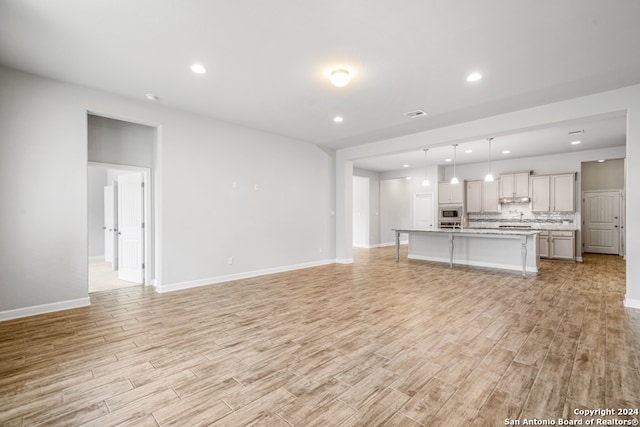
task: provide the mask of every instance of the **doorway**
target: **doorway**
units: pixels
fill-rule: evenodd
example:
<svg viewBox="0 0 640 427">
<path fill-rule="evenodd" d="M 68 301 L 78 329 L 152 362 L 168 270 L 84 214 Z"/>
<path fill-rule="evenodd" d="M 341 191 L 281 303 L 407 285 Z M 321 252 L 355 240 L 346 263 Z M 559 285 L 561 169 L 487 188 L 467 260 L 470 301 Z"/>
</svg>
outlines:
<svg viewBox="0 0 640 427">
<path fill-rule="evenodd" d="M 624 225 L 621 216 L 622 209 L 621 202 L 622 202 L 621 191 L 583 191 L 583 205 L 584 227 L 583 232 L 584 252 L 592 253 L 620 255 L 622 251 L 621 242 L 621 230 Z"/>
<path fill-rule="evenodd" d="M 88 178 L 88 208 L 89 292 L 143 284 L 152 286 L 157 279 L 156 246 L 160 241 L 156 237 L 155 177 L 157 173 L 156 164 L 160 134 L 160 127 L 117 118 L 99 113 L 87 112 Z M 118 207 L 124 197 L 128 200 L 124 209 Z M 105 205 L 110 206 L 111 214 L 105 215 Z M 96 268 L 96 261 L 102 263 L 101 268 Z"/>
<path fill-rule="evenodd" d="M 89 271 L 88 291 L 93 292 L 116 289 L 152 283 L 151 275 L 146 266 L 153 266 L 151 246 L 153 229 L 150 213 L 150 169 L 91 162 L 88 168 L 89 186 L 89 217 L 88 221 Z"/>
<path fill-rule="evenodd" d="M 625 182 L 626 170 L 625 159 L 601 159 L 603 160 L 582 162 L 581 169 L 581 238 L 582 242 L 581 247 L 582 252 L 608 254 L 625 256 Z"/>
</svg>

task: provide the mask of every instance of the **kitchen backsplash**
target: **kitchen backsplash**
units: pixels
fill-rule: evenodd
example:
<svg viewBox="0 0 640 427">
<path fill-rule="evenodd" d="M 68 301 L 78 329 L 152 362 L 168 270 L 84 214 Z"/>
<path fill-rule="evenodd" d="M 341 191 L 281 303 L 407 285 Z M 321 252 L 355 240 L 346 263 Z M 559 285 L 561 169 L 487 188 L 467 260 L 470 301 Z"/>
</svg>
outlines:
<svg viewBox="0 0 640 427">
<path fill-rule="evenodd" d="M 575 219 L 575 213 L 571 212 L 557 212 L 535 213 L 530 211 L 530 204 L 511 204 L 502 206 L 502 212 L 498 213 L 471 213 L 467 214 L 467 220 L 470 226 L 476 223 L 482 222 L 487 223 L 495 222 L 500 223 L 529 223 L 552 224 L 574 225 Z"/>
</svg>

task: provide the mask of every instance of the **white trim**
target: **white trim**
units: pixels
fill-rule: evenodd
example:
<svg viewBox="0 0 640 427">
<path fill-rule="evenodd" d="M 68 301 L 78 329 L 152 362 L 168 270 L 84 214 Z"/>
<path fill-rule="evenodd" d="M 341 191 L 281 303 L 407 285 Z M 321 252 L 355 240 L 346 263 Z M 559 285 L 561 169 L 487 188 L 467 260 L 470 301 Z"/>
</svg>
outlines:
<svg viewBox="0 0 640 427">
<path fill-rule="evenodd" d="M 0 321 L 4 321 L 14 319 L 26 317 L 54 312 L 87 306 L 91 305 L 89 297 L 85 297 L 79 299 L 63 301 L 15 309 L 3 311 L 0 312 Z"/>
<path fill-rule="evenodd" d="M 379 244 L 381 245 L 378 246 L 381 247 L 395 246 L 397 244 L 394 242 L 387 242 Z M 402 240 L 400 241 L 400 245 L 408 245 L 409 242 L 408 239 L 406 240 Z"/>
<path fill-rule="evenodd" d="M 383 246 L 383 244 L 371 244 L 367 245 L 361 244 L 353 244 L 353 247 L 356 248 L 364 248 L 366 249 L 379 248 Z"/>
<path fill-rule="evenodd" d="M 237 280 L 278 273 L 332 264 L 338 262 L 338 260 L 332 259 L 324 260 L 298 264 L 286 266 L 246 272 L 208 278 L 170 284 L 155 284 L 155 291 L 161 293 L 187 289 Z"/>
<path fill-rule="evenodd" d="M 625 298 L 624 302 L 624 306 L 628 308 L 639 309 L 640 309 L 640 300 Z"/>
<path fill-rule="evenodd" d="M 344 258 L 342 259 L 337 259 L 336 258 L 335 263 L 340 264 L 351 264 L 355 261 L 354 260 L 353 258 Z"/>
<path fill-rule="evenodd" d="M 360 244 L 354 243 L 353 246 L 355 248 L 362 248 L 369 249 L 373 246 L 366 244 Z"/>
<path fill-rule="evenodd" d="M 454 260 L 454 265 L 463 265 L 492 268 L 510 270 L 522 272 L 522 265 L 517 265 L 494 263 L 489 263 L 480 261 L 458 260 Z M 449 264 L 450 261 L 448 257 L 435 257 L 425 256 L 421 255 L 409 254 L 407 259 L 412 259 L 419 260 L 440 262 Z M 538 272 L 538 268 L 535 266 L 526 266 L 526 272 Z"/>
</svg>

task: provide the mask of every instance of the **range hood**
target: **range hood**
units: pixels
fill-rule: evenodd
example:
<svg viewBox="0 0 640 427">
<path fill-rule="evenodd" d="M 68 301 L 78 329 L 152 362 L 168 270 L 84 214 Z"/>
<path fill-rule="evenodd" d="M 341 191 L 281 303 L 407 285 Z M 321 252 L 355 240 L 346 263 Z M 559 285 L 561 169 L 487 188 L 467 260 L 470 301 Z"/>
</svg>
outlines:
<svg viewBox="0 0 640 427">
<path fill-rule="evenodd" d="M 529 203 L 530 201 L 530 197 L 508 197 L 504 198 L 500 198 L 499 201 L 500 204 L 522 204 Z"/>
</svg>

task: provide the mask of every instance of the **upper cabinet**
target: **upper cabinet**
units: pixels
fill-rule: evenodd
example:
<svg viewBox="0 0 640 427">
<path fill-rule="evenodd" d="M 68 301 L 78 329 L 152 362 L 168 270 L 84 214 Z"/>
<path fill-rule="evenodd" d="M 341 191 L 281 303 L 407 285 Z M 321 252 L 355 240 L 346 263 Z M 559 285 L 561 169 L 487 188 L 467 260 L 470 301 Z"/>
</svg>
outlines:
<svg viewBox="0 0 640 427">
<path fill-rule="evenodd" d="M 438 200 L 439 204 L 456 204 L 463 205 L 464 201 L 464 195 L 465 183 L 466 182 L 462 181 L 458 184 L 453 184 L 446 182 L 440 182 L 438 185 Z"/>
<path fill-rule="evenodd" d="M 530 172 L 519 173 L 500 175 L 499 194 L 501 198 L 516 198 L 529 197 L 529 182 Z"/>
<path fill-rule="evenodd" d="M 530 180 L 531 186 L 531 211 L 536 212 L 548 212 L 550 209 L 550 176 L 546 175 L 540 176 L 532 176 Z"/>
<path fill-rule="evenodd" d="M 575 212 L 575 173 L 562 174 L 539 176 L 531 176 L 531 210 L 534 212 Z"/>
<path fill-rule="evenodd" d="M 499 203 L 498 190 L 499 185 L 498 181 L 487 182 L 483 181 L 469 181 L 466 185 L 467 212 L 471 213 L 488 212 L 500 212 L 500 207 Z"/>
<path fill-rule="evenodd" d="M 575 173 L 568 174 L 552 175 L 550 184 L 552 205 L 551 203 L 551 210 L 561 212 L 575 212 Z"/>
</svg>

